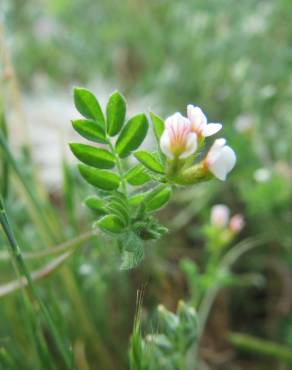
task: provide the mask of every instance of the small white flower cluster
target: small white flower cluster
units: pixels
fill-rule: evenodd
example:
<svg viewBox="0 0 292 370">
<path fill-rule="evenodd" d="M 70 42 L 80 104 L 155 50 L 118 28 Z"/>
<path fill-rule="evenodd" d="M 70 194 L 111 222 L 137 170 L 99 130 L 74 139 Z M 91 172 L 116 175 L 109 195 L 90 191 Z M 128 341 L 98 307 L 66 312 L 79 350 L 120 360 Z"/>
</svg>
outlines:
<svg viewBox="0 0 292 370">
<path fill-rule="evenodd" d="M 195 153 L 199 144 L 203 142 L 204 138 L 215 134 L 222 129 L 222 123 L 208 123 L 205 115 L 201 109 L 192 105 L 187 105 L 187 117 L 183 116 L 178 112 L 167 118 L 165 122 L 165 129 L 160 140 L 160 146 L 162 151 L 170 160 L 179 159 L 186 159 Z M 236 160 L 236 156 L 234 152 L 230 147 L 226 145 L 226 140 L 222 138 L 215 140 L 204 161 L 204 168 L 220 180 L 225 180 L 228 173 L 231 171 L 235 164 Z"/>
<path fill-rule="evenodd" d="M 211 224 L 214 226 L 221 228 L 228 228 L 234 233 L 239 233 L 243 228 L 245 224 L 244 218 L 241 214 L 237 214 L 233 215 L 230 219 L 230 210 L 226 205 L 222 204 L 218 204 L 218 205 L 213 206 L 211 210 Z"/>
</svg>

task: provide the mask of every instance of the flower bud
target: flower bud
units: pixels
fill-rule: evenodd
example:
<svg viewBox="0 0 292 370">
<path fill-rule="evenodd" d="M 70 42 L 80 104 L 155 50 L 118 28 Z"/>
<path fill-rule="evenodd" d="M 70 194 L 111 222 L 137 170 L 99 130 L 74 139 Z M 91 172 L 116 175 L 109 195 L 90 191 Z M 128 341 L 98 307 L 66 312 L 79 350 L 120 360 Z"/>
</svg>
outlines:
<svg viewBox="0 0 292 370">
<path fill-rule="evenodd" d="M 198 320 L 196 310 L 191 306 L 182 301 L 179 301 L 178 309 L 177 312 L 181 321 L 184 321 L 191 324 L 193 330 L 194 328 L 194 324 L 197 324 L 197 320 Z"/>
<path fill-rule="evenodd" d="M 204 161 L 204 165 L 214 176 L 223 181 L 225 180 L 227 175 L 233 168 L 236 162 L 236 156 L 233 150 L 229 146 L 225 145 L 227 141 L 223 138 L 219 138 L 221 139 L 216 139 L 209 151 Z"/>
<path fill-rule="evenodd" d="M 187 108 L 187 114 L 189 121 L 190 119 L 191 127 L 191 131 L 196 133 L 199 137 L 206 137 L 211 136 L 215 134 L 222 129 L 222 124 L 218 123 L 207 123 L 207 119 L 205 115 L 201 109 L 192 105 L 188 105 Z"/>
<path fill-rule="evenodd" d="M 166 333 L 172 335 L 174 335 L 179 325 L 179 318 L 173 313 L 167 310 L 164 306 L 160 304 L 158 307 L 158 311 L 159 317 L 161 321 L 165 328 Z"/>
<path fill-rule="evenodd" d="M 160 142 L 160 146 L 163 153 L 170 159 L 178 158 L 179 159 L 184 159 L 190 156 L 196 151 L 197 147 L 197 135 L 191 131 L 191 125 L 188 119 L 184 117 L 178 112 L 167 118 L 165 124 L 166 128 L 161 137 Z"/>
<path fill-rule="evenodd" d="M 229 229 L 234 233 L 238 233 L 242 230 L 245 225 L 245 222 L 243 216 L 240 214 L 235 214 L 231 219 L 229 225 Z"/>
<path fill-rule="evenodd" d="M 230 214 L 230 210 L 227 206 L 222 204 L 218 204 L 218 205 L 213 206 L 211 210 L 211 223 L 214 227 L 215 226 L 222 228 L 227 227 L 227 226 L 229 222 Z"/>
<path fill-rule="evenodd" d="M 161 351 L 165 352 L 169 352 L 172 350 L 173 350 L 172 344 L 166 336 L 162 334 L 149 334 L 146 336 L 146 340 L 149 344 L 157 346 Z"/>
</svg>

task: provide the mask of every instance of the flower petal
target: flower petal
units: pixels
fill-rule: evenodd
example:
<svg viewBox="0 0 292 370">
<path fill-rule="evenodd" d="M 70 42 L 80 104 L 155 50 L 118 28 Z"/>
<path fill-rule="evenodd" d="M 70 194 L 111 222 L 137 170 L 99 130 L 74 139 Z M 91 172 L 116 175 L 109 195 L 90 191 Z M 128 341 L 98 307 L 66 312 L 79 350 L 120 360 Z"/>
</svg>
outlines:
<svg viewBox="0 0 292 370">
<path fill-rule="evenodd" d="M 213 206 L 211 210 L 211 224 L 214 225 L 221 227 L 225 227 L 228 225 L 230 216 L 230 210 L 226 205 L 222 204 L 218 204 L 214 206 Z"/>
<path fill-rule="evenodd" d="M 226 139 L 222 138 L 218 138 L 220 139 L 216 139 L 210 149 L 207 155 L 207 159 L 208 165 L 212 164 L 217 158 L 219 156 L 222 149 L 226 143 Z"/>
<path fill-rule="evenodd" d="M 194 133 L 190 133 L 187 138 L 187 141 L 185 150 L 180 156 L 181 159 L 186 158 L 193 154 L 196 151 L 197 147 L 197 135 Z"/>
<path fill-rule="evenodd" d="M 236 156 L 234 151 L 228 146 L 224 146 L 221 150 L 219 154 L 212 163 L 209 164 L 209 170 L 219 179 L 223 181 L 226 179 L 227 174 L 231 171 L 234 166 L 236 162 Z"/>
<path fill-rule="evenodd" d="M 207 119 L 201 108 L 193 106 L 194 105 L 188 105 L 187 108 L 187 113 L 189 120 L 190 120 L 193 127 L 193 129 L 204 129 L 207 124 Z"/>
<path fill-rule="evenodd" d="M 235 165 L 236 161 L 236 155 L 234 151 L 231 147 L 227 146 L 226 146 L 222 149 L 221 153 L 222 159 L 225 163 L 226 169 L 228 173 L 232 170 Z"/>
<path fill-rule="evenodd" d="M 173 159 L 174 157 L 173 153 L 171 152 L 170 147 L 171 144 L 169 135 L 167 130 L 165 130 L 162 135 L 160 139 L 160 146 L 161 150 L 168 158 Z"/>
<path fill-rule="evenodd" d="M 239 214 L 235 214 L 231 219 L 230 222 L 229 227 L 232 232 L 237 233 L 239 232 L 243 229 L 245 225 L 245 221 L 243 215 Z"/>
<path fill-rule="evenodd" d="M 215 134 L 222 129 L 222 124 L 218 123 L 210 123 L 206 125 L 202 132 L 203 136 L 207 137 L 211 136 Z"/>
<path fill-rule="evenodd" d="M 176 116 L 180 114 L 177 112 L 172 115 L 166 118 L 165 123 L 166 130 L 167 129 L 171 128 L 172 125 L 175 124 L 175 123 L 177 119 L 176 117 L 178 117 Z"/>
</svg>

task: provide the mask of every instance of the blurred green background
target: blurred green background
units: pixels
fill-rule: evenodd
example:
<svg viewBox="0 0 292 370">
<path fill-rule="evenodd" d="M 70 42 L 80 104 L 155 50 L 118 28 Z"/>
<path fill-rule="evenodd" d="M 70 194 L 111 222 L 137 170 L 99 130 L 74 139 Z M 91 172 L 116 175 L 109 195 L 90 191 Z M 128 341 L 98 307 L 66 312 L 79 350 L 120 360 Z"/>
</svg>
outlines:
<svg viewBox="0 0 292 370">
<path fill-rule="evenodd" d="M 223 290 L 215 304 L 205 336 L 203 356 L 209 369 L 289 369 L 282 361 L 236 350 L 224 337 L 229 330 L 245 332 L 292 348 L 292 144 L 292 2 L 288 0 L 187 0 L 183 1 L 163 0 L 94 1 L 90 0 L 2 0 L 0 5 L 1 17 L 1 84 L 0 93 L 8 123 L 10 143 L 24 174 L 55 219 L 56 238 L 52 239 L 36 223 L 37 219 L 17 179 L 12 173 L 7 204 L 19 242 L 27 251 L 40 249 L 75 236 L 89 229 L 94 218 L 80 203 L 91 190 L 81 179 L 66 152 L 65 143 L 74 136 L 69 121 L 74 114 L 71 92 L 73 85 L 89 86 L 102 101 L 109 92 L 117 88 L 126 96 L 132 111 L 153 111 L 165 117 L 176 111 L 184 112 L 188 103 L 202 107 L 211 122 L 224 122 L 223 134 L 237 153 L 237 165 L 226 183 L 216 181 L 178 192 L 173 203 L 161 212 L 161 219 L 170 227 L 171 233 L 156 245 L 150 246 L 143 266 L 129 273 L 117 270 L 117 257 L 110 245 L 97 238 L 73 256 L 64 269 L 39 285 L 44 298 L 50 305 L 66 338 L 70 341 L 80 362 L 86 355 L 85 367 L 79 369 L 127 369 L 128 340 L 132 329 L 137 289 L 145 289 L 143 306 L 149 327 L 154 308 L 161 303 L 174 310 L 179 299 L 187 299 L 189 291 L 186 279 L 180 267 L 180 259 L 188 257 L 201 264 L 204 246 L 202 227 L 209 222 L 211 206 L 218 203 L 228 204 L 233 213 L 242 213 L 247 223 L 237 240 L 264 235 L 267 241 L 264 246 L 245 257 L 236 265 L 236 272 L 261 274 L 263 283 Z M 0 300 L 0 345 L 13 355 L 21 370 L 39 369 L 33 365 L 33 351 L 26 339 L 24 318 L 19 305 L 19 295 L 13 294 Z M 3 284 L 14 277 L 11 266 L 1 259 L 0 279 Z M 45 183 L 45 189 L 35 182 L 35 172 Z M 33 261 L 30 267 L 40 266 L 40 261 Z M 1 234 L 0 244 L 3 251 L 5 243 Z"/>
</svg>

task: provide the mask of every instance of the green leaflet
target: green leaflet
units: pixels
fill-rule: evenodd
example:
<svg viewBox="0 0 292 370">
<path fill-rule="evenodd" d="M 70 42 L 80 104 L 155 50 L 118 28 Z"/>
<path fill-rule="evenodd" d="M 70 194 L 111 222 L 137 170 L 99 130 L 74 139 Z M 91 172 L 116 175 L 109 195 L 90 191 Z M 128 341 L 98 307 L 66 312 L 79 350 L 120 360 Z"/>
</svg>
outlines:
<svg viewBox="0 0 292 370">
<path fill-rule="evenodd" d="M 150 116 L 153 124 L 154 132 L 156 138 L 159 144 L 160 138 L 165 128 L 165 125 L 163 119 L 157 115 L 151 112 L 150 111 Z"/>
<path fill-rule="evenodd" d="M 107 207 L 108 212 L 113 214 L 120 218 L 120 219 L 126 226 L 129 222 L 129 216 L 127 212 L 125 210 L 119 203 L 112 202 L 108 204 Z"/>
<path fill-rule="evenodd" d="M 127 182 L 133 186 L 139 186 L 151 181 L 151 177 L 149 175 L 146 171 L 144 167 L 140 164 L 139 164 L 135 166 L 128 171 L 125 177 Z"/>
<path fill-rule="evenodd" d="M 129 215 L 128 208 L 128 204 L 123 204 L 125 203 L 118 198 L 116 197 L 110 197 L 106 199 L 108 200 L 108 202 L 106 208 L 109 212 L 107 212 L 115 215 L 121 219 L 126 226 L 129 222 L 130 217 Z"/>
<path fill-rule="evenodd" d="M 120 181 L 119 176 L 112 172 L 105 170 L 98 169 L 87 166 L 88 165 L 79 164 L 78 167 L 81 174 L 86 181 L 92 185 L 97 187 L 103 190 L 114 190 L 118 188 L 120 183 Z"/>
<path fill-rule="evenodd" d="M 90 196 L 85 199 L 84 204 L 89 208 L 99 215 L 105 215 L 107 212 L 105 208 L 105 202 L 101 199 L 95 196 Z"/>
<path fill-rule="evenodd" d="M 110 96 L 107 106 L 106 110 L 107 120 L 107 131 L 110 136 L 114 136 L 118 134 L 120 131 L 124 123 L 126 111 L 126 102 L 123 96 L 117 91 Z"/>
<path fill-rule="evenodd" d="M 75 131 L 77 132 L 83 137 L 91 141 L 101 143 L 107 143 L 105 136 L 105 133 L 104 128 L 99 125 L 98 125 L 96 121 L 83 119 L 77 119 L 79 120 L 74 120 L 72 121 L 72 125 Z"/>
<path fill-rule="evenodd" d="M 116 150 L 120 157 L 123 158 L 129 156 L 131 152 L 139 147 L 142 143 L 147 133 L 148 129 L 148 122 L 145 114 L 138 114 L 130 119 L 126 124 L 122 130 L 117 140 L 116 145 Z"/>
<path fill-rule="evenodd" d="M 120 203 L 125 207 L 123 208 L 127 208 L 128 206 L 127 198 L 126 197 L 123 193 L 119 191 L 115 191 L 114 193 L 113 191 L 111 195 L 106 197 L 107 200 L 110 201 L 114 200 Z"/>
<path fill-rule="evenodd" d="M 105 232 L 107 232 L 115 234 L 123 232 L 125 226 L 119 217 L 115 216 L 117 215 L 110 214 L 103 217 L 93 225 L 98 227 Z"/>
<path fill-rule="evenodd" d="M 161 208 L 168 202 L 171 196 L 172 192 L 171 186 L 167 186 L 160 189 L 156 188 L 148 192 L 143 193 L 139 193 L 132 196 L 129 201 L 130 201 L 131 206 L 137 206 L 145 202 L 145 207 L 146 211 L 151 212 L 152 212 Z"/>
<path fill-rule="evenodd" d="M 95 120 L 100 126 L 105 127 L 105 120 L 99 103 L 94 95 L 88 90 L 84 88 L 75 88 L 74 91 L 74 99 L 75 105 L 78 111 L 86 118 Z"/>
<path fill-rule="evenodd" d="M 141 204 L 145 198 L 147 194 L 148 193 L 139 193 L 137 194 L 136 194 L 130 197 L 129 201 L 131 206 L 135 206 L 134 207 Z"/>
<path fill-rule="evenodd" d="M 114 167 L 116 163 L 114 155 L 107 150 L 106 149 L 98 148 L 89 145 L 76 143 L 71 143 L 70 146 L 71 150 L 76 157 L 82 162 L 88 165 L 98 168 L 105 169 L 109 169 Z"/>
<path fill-rule="evenodd" d="M 162 165 L 155 157 L 155 156 L 150 153 L 146 151 L 139 151 L 134 154 L 137 159 L 146 167 L 150 170 L 157 173 L 162 174 L 164 173 L 164 169 Z"/>
<path fill-rule="evenodd" d="M 150 196 L 146 203 L 146 210 L 150 212 L 155 211 L 163 207 L 169 200 L 171 196 L 172 192 L 172 190 L 170 186 L 166 187 L 157 192 L 156 193 L 153 197 Z M 156 188 L 152 191 L 155 192 Z"/>
</svg>

